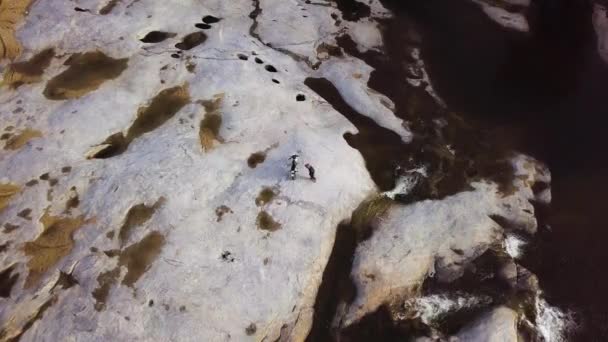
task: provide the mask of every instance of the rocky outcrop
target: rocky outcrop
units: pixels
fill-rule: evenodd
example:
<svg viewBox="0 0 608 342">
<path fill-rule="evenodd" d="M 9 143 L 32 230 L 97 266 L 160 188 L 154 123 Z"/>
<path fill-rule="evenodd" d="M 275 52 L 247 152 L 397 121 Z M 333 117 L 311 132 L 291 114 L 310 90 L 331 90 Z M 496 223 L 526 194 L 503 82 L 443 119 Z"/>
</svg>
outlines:
<svg viewBox="0 0 608 342">
<path fill-rule="evenodd" d="M 415 318 L 430 326 L 434 314 L 446 315 L 464 308 L 488 308 L 493 297 L 472 295 L 447 296 L 421 293 L 425 282 L 456 283 L 476 260 L 489 250 L 501 253 L 500 278 L 515 290 L 538 293 L 537 277 L 516 264 L 517 247 L 505 234 L 533 235 L 538 228 L 531 201 L 550 203 L 550 173 L 540 162 L 517 153 L 493 157 L 491 148 L 477 148 L 476 138 L 456 139 L 458 129 L 475 130 L 446 108 L 431 84 L 419 47 L 398 48 L 408 62 L 386 67 L 383 24 L 391 14 L 378 2 L 253 0 L 115 1 L 59 1 L 37 0 L 27 14 L 27 0 L 10 9 L 10 26 L 1 26 L 3 80 L 0 95 L 0 169 L 1 271 L 0 339 L 31 341 L 104 340 L 304 341 L 314 326 L 347 329 L 382 307 L 398 307 L 386 321 Z M 463 339 L 498 336 L 516 320 L 508 309 L 500 308 L 470 324 L 459 334 Z M 299 174 L 295 182 L 287 179 L 287 157 L 295 153 L 318 170 L 316 183 Z M 397 91 L 382 92 L 370 86 L 375 72 L 391 75 Z M 477 2 L 490 16 L 527 6 L 522 2 L 512 2 L 513 7 Z M 401 173 L 394 171 L 395 163 L 420 166 Z M 524 31 L 515 16 L 502 24 Z M 343 297 L 330 294 L 345 289 L 326 282 L 347 282 Z M 8 1 L 0 1 L 0 19 L 5 15 Z M 413 28 L 408 39 L 421 44 Z M 545 185 L 542 192 L 532 190 L 537 182 Z M 323 298 L 332 303 L 324 310 Z"/>
<path fill-rule="evenodd" d="M 593 9 L 592 20 L 593 26 L 595 30 L 597 39 L 597 49 L 598 53 L 603 60 L 608 64 L 608 9 L 607 4 L 601 3 L 593 3 Z"/>
<path fill-rule="evenodd" d="M 518 321 L 517 312 L 505 307 L 499 307 L 484 314 L 476 320 L 461 330 L 457 335 L 458 341 L 465 342 L 518 342 L 518 336 L 517 325 Z"/>
</svg>

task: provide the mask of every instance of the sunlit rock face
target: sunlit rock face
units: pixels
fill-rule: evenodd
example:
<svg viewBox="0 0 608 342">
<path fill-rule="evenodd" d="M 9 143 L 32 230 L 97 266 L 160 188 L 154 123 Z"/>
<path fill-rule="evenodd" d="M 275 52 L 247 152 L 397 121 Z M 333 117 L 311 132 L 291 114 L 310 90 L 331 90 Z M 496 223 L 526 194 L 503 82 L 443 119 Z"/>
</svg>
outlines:
<svg viewBox="0 0 608 342">
<path fill-rule="evenodd" d="M 356 330 L 375 312 L 389 306 L 390 325 L 422 321 L 424 329 L 412 328 L 408 336 L 421 338 L 450 337 L 474 341 L 509 338 L 520 332 L 514 321 L 527 321 L 541 294 L 536 276 L 515 262 L 538 229 L 533 202 L 548 205 L 551 200 L 551 174 L 542 162 L 512 151 L 503 151 L 479 142 L 476 127 L 448 109 L 434 89 L 420 52 L 420 37 L 412 27 L 396 54 L 387 33 L 392 15 L 380 2 L 251 0 L 222 1 L 107 0 L 0 2 L 0 23 L 2 83 L 0 100 L 0 340 L 45 341 L 87 340 L 114 341 L 311 341 L 336 339 L 353 331 L 362 339 L 369 330 Z M 491 19 L 511 30 L 526 31 L 525 1 L 475 1 Z M 315 167 L 317 181 L 311 181 L 302 166 L 295 180 L 289 180 L 289 156 L 295 154 Z M 502 298 L 492 289 L 479 294 L 468 284 L 486 280 L 489 272 L 509 289 Z M 451 317 L 467 311 L 457 327 L 441 325 L 434 312 Z M 539 334 L 532 322 L 527 333 Z"/>
<path fill-rule="evenodd" d="M 0 95 L 3 138 L 0 165 L 2 177 L 2 289 L 4 294 L 0 311 L 4 339 L 41 340 L 219 340 L 304 339 L 311 323 L 315 296 L 338 223 L 375 189 L 359 153 L 345 142 L 341 135 L 356 128 L 302 84 L 312 71 L 306 64 L 263 43 L 299 47 L 292 51 L 311 61 L 334 58 L 316 51 L 320 45 L 335 46 L 332 35 L 340 29 L 331 17 L 334 7 L 250 1 L 111 2 L 99 1 L 36 1 L 24 21 L 11 28 L 24 50 L 16 64 L 4 59 L 4 86 Z M 287 179 L 287 158 L 296 152 L 317 168 L 317 182 L 313 184 L 303 170 L 295 182 Z M 395 122 L 372 94 L 360 101 Z M 299 27 L 291 33 L 278 35 L 275 25 Z M 363 79 L 343 88 L 366 89 Z M 267 188 L 276 195 L 256 201 Z M 345 61 L 334 69 L 351 67 Z M 12 38 L 1 31 L 4 43 Z M 258 162 L 247 163 L 254 154 Z M 359 71 L 364 78 L 370 69 Z"/>
</svg>

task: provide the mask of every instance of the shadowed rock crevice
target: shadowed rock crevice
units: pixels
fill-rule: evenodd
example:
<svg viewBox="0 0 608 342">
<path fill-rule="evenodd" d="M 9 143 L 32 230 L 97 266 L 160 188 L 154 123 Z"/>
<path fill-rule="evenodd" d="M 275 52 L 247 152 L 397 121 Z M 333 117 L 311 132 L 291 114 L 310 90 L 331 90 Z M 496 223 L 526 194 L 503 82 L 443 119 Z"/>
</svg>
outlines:
<svg viewBox="0 0 608 342">
<path fill-rule="evenodd" d="M 48 82 L 44 91 L 44 95 L 49 99 L 54 100 L 62 100 L 78 98 L 88 93 L 96 90 L 105 82 L 119 77 L 127 67 L 128 59 L 115 59 L 110 57 L 100 51 L 72 54 L 65 63 L 68 67 L 65 71 L 54 77 Z"/>
<path fill-rule="evenodd" d="M 341 336 L 341 332 L 336 330 L 335 323 L 339 326 L 341 322 L 333 322 L 341 305 L 353 303 L 358 292 L 350 275 L 357 246 L 362 242 L 370 238 L 373 232 L 373 223 L 382 217 L 394 202 L 387 197 L 381 196 L 362 202 L 355 210 L 351 216 L 350 222 L 342 222 L 337 228 L 333 247 L 324 271 L 315 301 L 312 327 L 305 342 L 314 342 L 318 341 L 329 342 L 339 340 L 337 336 Z"/>
<path fill-rule="evenodd" d="M 0 272 L 0 297 L 6 298 L 10 297 L 11 290 L 19 278 L 19 273 L 15 272 L 15 265 L 12 265 L 7 268 L 1 271 Z"/>
<path fill-rule="evenodd" d="M 190 102 L 190 97 L 187 85 L 164 89 L 153 98 L 148 106 L 140 108 L 134 122 L 128 129 L 126 134 L 120 133 L 113 134 L 109 137 L 100 145 L 89 153 L 89 157 L 103 159 L 113 157 L 121 154 L 126 151 L 129 145 L 137 138 L 160 127 L 170 119 L 186 105 Z"/>
</svg>

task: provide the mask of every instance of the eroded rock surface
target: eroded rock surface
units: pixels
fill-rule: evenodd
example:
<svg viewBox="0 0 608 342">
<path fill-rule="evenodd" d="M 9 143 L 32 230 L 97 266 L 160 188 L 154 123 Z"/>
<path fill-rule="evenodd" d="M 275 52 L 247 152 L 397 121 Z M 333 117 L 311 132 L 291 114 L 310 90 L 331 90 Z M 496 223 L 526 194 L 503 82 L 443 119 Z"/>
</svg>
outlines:
<svg viewBox="0 0 608 342">
<path fill-rule="evenodd" d="M 550 173 L 542 163 L 517 153 L 478 145 L 476 128 L 448 109 L 434 89 L 419 50 L 421 38 L 413 27 L 405 36 L 408 45 L 385 43 L 391 13 L 378 1 L 285 1 L 281 0 L 89 1 L 35 1 L 27 13 L 29 1 L 8 2 L 0 0 L 0 30 L 3 77 L 0 107 L 2 138 L 0 154 L 1 276 L 0 339 L 30 341 L 96 340 L 131 341 L 295 341 L 332 339 L 362 322 L 373 312 L 389 312 L 383 321 L 398 325 L 408 304 L 410 317 L 423 317 L 414 300 L 434 297 L 425 292 L 431 280 L 456 287 L 489 252 L 498 253 L 500 278 L 509 285 L 512 308 L 499 307 L 485 316 L 470 316 L 458 331 L 444 331 L 427 321 L 433 336 L 454 336 L 471 341 L 512 336 L 518 332 L 513 322 L 528 317 L 523 311 L 532 306 L 520 292 L 540 297 L 537 277 L 516 263 L 519 245 L 509 235 L 530 237 L 538 230 L 533 201 L 546 205 L 551 202 Z M 529 3 L 523 1 L 475 1 L 490 17 L 509 28 L 527 31 L 522 14 Z M 317 169 L 317 182 L 311 182 L 301 170 L 295 182 L 288 180 L 287 158 L 295 152 Z M 462 305 L 448 305 L 450 314 L 472 304 L 487 309 L 496 298 L 468 296 Z M 395 47 L 403 60 L 396 64 L 384 54 Z M 384 89 L 377 75 L 392 76 Z"/>
</svg>

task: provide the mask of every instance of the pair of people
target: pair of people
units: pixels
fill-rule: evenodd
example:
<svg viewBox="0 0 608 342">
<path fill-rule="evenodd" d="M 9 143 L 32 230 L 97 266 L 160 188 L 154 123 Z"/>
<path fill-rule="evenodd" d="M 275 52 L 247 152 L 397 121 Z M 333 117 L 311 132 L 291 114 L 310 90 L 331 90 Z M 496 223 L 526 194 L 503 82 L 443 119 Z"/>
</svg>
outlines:
<svg viewBox="0 0 608 342">
<path fill-rule="evenodd" d="M 291 163 L 290 178 L 291 180 L 295 180 L 297 171 L 297 167 L 299 159 L 299 157 L 296 153 L 289 158 L 289 159 Z M 306 162 L 305 166 L 308 170 L 310 179 L 314 182 L 316 182 L 315 174 L 315 170 L 313 166 Z"/>
</svg>

